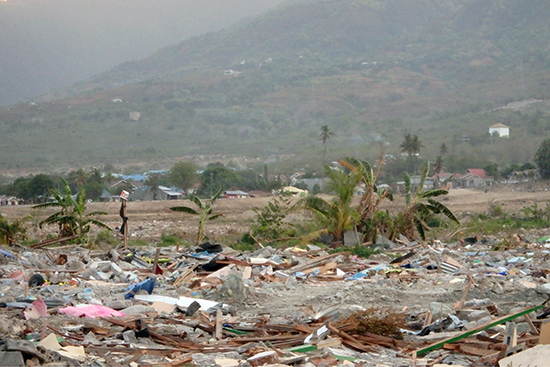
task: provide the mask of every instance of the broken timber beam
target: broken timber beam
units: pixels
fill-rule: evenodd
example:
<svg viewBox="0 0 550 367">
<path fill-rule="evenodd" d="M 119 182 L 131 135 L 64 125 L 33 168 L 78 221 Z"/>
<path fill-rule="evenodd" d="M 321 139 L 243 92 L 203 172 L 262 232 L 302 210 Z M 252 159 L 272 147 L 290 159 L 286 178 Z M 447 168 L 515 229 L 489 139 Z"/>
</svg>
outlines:
<svg viewBox="0 0 550 367">
<path fill-rule="evenodd" d="M 75 235 L 67 237 L 59 238 L 51 240 L 44 241 L 40 243 L 29 246 L 31 248 L 39 248 L 51 245 L 62 242 L 68 241 L 74 239 L 75 239 L 79 236 L 76 235 Z"/>
<path fill-rule="evenodd" d="M 327 327 L 329 331 L 335 334 L 342 339 L 342 343 L 346 345 L 351 348 L 364 352 L 371 353 L 375 353 L 379 351 L 372 347 L 367 346 L 362 343 L 358 340 L 345 332 L 340 330 L 333 325 L 329 323 Z"/>
<path fill-rule="evenodd" d="M 285 273 L 286 272 L 291 272 L 289 273 L 299 272 L 313 267 L 317 267 L 321 265 L 324 265 L 329 259 L 342 255 L 348 255 L 351 253 L 347 252 L 337 252 L 339 253 L 330 254 L 322 256 L 319 257 L 303 264 L 299 264 L 290 268 L 286 269 Z"/>
</svg>

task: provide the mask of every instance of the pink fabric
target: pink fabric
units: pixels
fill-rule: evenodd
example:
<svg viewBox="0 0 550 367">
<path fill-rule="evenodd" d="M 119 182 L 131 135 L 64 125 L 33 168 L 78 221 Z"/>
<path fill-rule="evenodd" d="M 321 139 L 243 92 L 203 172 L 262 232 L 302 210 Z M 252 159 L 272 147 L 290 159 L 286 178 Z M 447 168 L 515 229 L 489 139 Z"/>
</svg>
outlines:
<svg viewBox="0 0 550 367">
<path fill-rule="evenodd" d="M 126 315 L 118 311 L 102 305 L 77 305 L 79 306 L 61 308 L 59 313 L 80 317 L 82 316 L 91 318 L 98 317 L 122 317 L 126 316 Z"/>
</svg>

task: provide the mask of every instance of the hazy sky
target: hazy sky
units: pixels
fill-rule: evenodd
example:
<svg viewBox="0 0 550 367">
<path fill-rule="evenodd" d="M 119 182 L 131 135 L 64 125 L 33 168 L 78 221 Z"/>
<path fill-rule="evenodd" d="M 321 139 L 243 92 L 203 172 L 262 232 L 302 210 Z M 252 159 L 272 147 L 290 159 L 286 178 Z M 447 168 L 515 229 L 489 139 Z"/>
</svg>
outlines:
<svg viewBox="0 0 550 367">
<path fill-rule="evenodd" d="M 230 26 L 241 19 L 258 14 L 286 0 L 7 0 L 0 0 L 0 81 L 0 105 L 5 105 L 43 93 L 53 88 L 70 85 L 126 61 L 130 61 L 145 57 L 162 47 L 180 42 L 189 37 Z"/>
</svg>

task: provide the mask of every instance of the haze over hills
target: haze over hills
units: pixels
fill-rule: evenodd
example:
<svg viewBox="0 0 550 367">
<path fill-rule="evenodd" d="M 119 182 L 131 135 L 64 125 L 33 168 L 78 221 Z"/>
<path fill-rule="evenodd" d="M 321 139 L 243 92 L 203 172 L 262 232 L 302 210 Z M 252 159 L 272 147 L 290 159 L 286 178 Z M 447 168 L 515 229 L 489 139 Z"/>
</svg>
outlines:
<svg viewBox="0 0 550 367">
<path fill-rule="evenodd" d="M 54 88 L 67 86 L 113 67 L 123 62 L 140 59 L 163 47 L 206 32 L 219 30 L 247 17 L 256 15 L 285 0 L 161 0 L 8 0 L 0 3 L 0 94 L 0 106 L 10 104 L 24 98 L 31 98 Z"/>
<path fill-rule="evenodd" d="M 538 145 L 550 130 L 549 103 L 546 99 L 550 80 L 550 26 L 545 15 L 550 14 L 550 3 L 542 0 L 525 1 L 443 0 L 323 0 L 318 1 L 296 1 L 222 31 L 202 35 L 162 49 L 139 61 L 127 62 L 63 90 L 45 95 L 35 103 L 12 106 L 0 113 L 0 127 L 5 133 L 0 161 L 0 170 L 27 167 L 52 169 L 64 166 L 145 161 L 165 165 L 171 160 L 200 155 L 245 155 L 260 161 L 293 160 L 294 164 L 320 164 L 320 126 L 327 124 L 336 134 L 330 139 L 329 158 L 333 159 L 348 155 L 373 159 L 381 150 L 399 157 L 399 145 L 405 133 L 419 134 L 424 146 L 422 154 L 433 161 L 442 142 L 451 148 L 447 163 L 450 170 L 496 163 L 506 165 L 530 161 Z M 488 136 L 488 127 L 498 121 L 511 127 L 511 138 L 496 140 Z M 535 99 L 520 109 L 494 109 L 510 102 Z M 130 120 L 130 112 L 140 112 L 138 121 Z"/>
</svg>

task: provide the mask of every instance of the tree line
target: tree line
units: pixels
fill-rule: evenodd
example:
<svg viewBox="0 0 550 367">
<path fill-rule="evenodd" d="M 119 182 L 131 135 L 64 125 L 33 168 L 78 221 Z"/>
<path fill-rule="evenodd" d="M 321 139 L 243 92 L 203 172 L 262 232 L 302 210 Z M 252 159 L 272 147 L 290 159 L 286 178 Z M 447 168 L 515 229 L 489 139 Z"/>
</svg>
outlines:
<svg viewBox="0 0 550 367">
<path fill-rule="evenodd" d="M 278 188 L 282 185 L 281 181 L 271 179 L 266 164 L 261 172 L 257 170 L 239 170 L 233 167 L 217 162 L 209 164 L 202 170 L 195 163 L 188 161 L 178 161 L 167 171 L 156 171 L 147 173 L 144 183 L 147 188 L 153 192 L 161 186 L 175 187 L 185 193 L 191 188 L 198 184 L 196 194 L 201 197 L 209 197 L 220 189 L 261 190 L 270 191 Z M 17 198 L 23 204 L 35 204 L 47 202 L 51 198 L 54 191 L 65 191 L 65 182 L 72 193 L 76 193 L 84 190 L 86 200 L 98 201 L 106 190 L 111 195 L 118 195 L 123 188 L 128 191 L 132 190 L 130 183 L 120 183 L 121 178 L 110 171 L 103 172 L 96 168 L 85 170 L 80 168 L 61 176 L 57 175 L 39 174 L 26 177 L 19 177 L 9 184 L 0 185 L 0 194 Z"/>
</svg>

